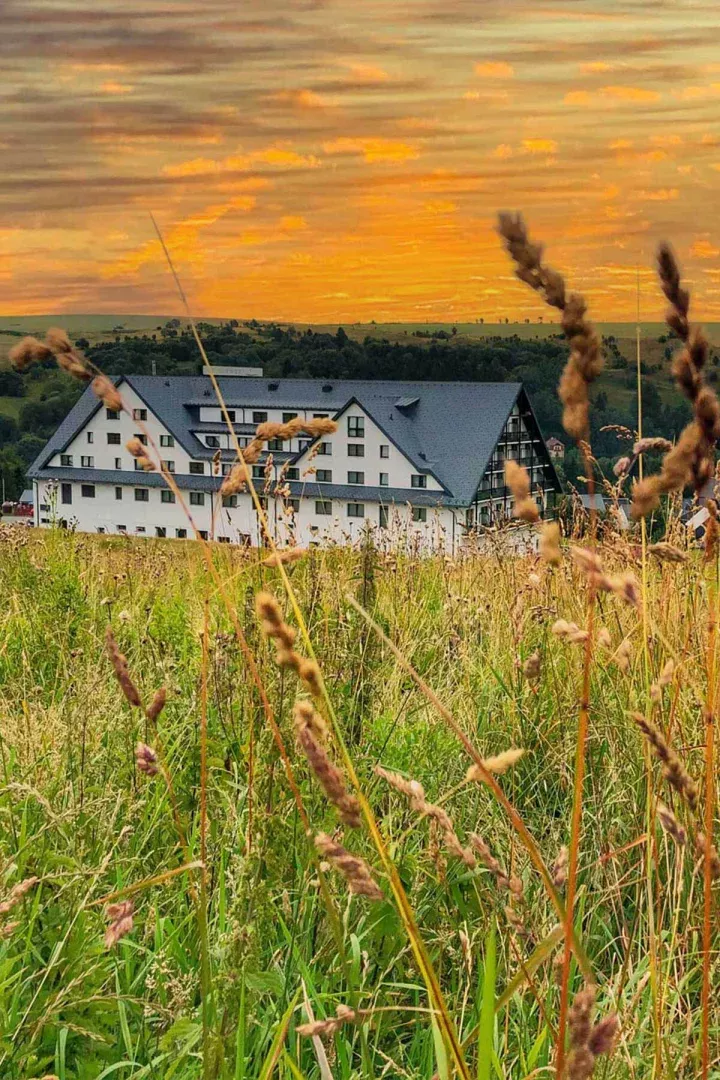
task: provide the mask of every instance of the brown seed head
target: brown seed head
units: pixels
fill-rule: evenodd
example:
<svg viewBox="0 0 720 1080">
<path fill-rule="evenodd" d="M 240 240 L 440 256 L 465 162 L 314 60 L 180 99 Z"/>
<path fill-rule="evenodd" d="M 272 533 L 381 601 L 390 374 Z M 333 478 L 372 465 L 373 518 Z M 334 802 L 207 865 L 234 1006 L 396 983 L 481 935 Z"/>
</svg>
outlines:
<svg viewBox="0 0 720 1080">
<path fill-rule="evenodd" d="M 150 705 L 146 711 L 146 716 L 151 722 L 155 722 L 165 707 L 167 696 L 166 688 L 163 687 L 157 690 Z"/>
<path fill-rule="evenodd" d="M 130 676 L 126 659 L 117 646 L 111 626 L 107 626 L 105 638 L 106 642 L 106 649 L 118 682 L 126 698 L 131 706 L 142 708 L 142 703 L 139 692 Z"/>
<path fill-rule="evenodd" d="M 158 760 L 156 752 L 149 746 L 144 743 L 140 742 L 136 745 L 135 752 L 135 757 L 137 769 L 146 775 L 151 776 L 157 775 L 158 771 Z"/>
<path fill-rule="evenodd" d="M 546 522 L 541 531 L 539 546 L 539 551 L 541 558 L 550 565 L 559 565 L 561 561 L 560 538 L 560 530 L 557 522 Z"/>
<path fill-rule="evenodd" d="M 320 833 L 315 838 L 315 845 L 320 854 L 330 862 L 345 878 L 351 893 L 364 896 L 370 900 L 377 901 L 384 899 L 383 893 L 373 878 L 369 867 L 359 856 L 355 856 L 325 833 Z"/>
<path fill-rule="evenodd" d="M 95 394 L 103 403 L 108 408 L 120 412 L 123 408 L 123 401 L 120 394 L 110 379 L 103 375 L 97 375 L 92 382 L 92 389 Z"/>
<path fill-rule="evenodd" d="M 108 905 L 106 911 L 110 922 L 105 934 L 105 947 L 109 949 L 117 944 L 121 938 L 129 933 L 133 927 L 134 906 L 132 900 L 125 900 L 118 903 Z"/>
<path fill-rule="evenodd" d="M 27 336 L 9 350 L 9 359 L 14 368 L 19 371 L 24 371 L 34 362 L 48 359 L 53 356 L 53 351 L 45 344 L 34 337 Z"/>
</svg>

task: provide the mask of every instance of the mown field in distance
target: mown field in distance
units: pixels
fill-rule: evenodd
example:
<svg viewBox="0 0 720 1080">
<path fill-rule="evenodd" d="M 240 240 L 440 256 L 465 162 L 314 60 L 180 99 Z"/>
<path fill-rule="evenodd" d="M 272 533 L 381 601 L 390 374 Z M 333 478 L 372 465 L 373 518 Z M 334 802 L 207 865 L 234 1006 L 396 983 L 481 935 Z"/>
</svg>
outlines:
<svg viewBox="0 0 720 1080">
<path fill-rule="evenodd" d="M 294 737 L 293 703 L 309 696 L 290 669 L 279 669 L 254 611 L 259 589 L 275 594 L 290 625 L 300 631 L 277 571 L 261 566 L 259 553 L 212 547 L 210 575 L 199 545 L 0 529 L 0 798 L 1 901 L 21 882 L 36 878 L 3 920 L 0 936 L 0 1075 L 10 1080 L 56 1075 L 64 1080 L 297 1077 L 446 1077 L 453 1071 L 386 870 L 366 826 L 344 829 Z M 498 780 L 550 866 L 569 841 L 584 648 L 551 632 L 557 618 L 585 626 L 587 583 L 566 552 L 556 570 L 532 557 L 417 558 L 365 549 L 314 551 L 287 570 L 347 748 L 424 942 L 470 1075 L 522 1078 L 550 1075 L 559 1014 L 557 912 L 522 840 L 486 784 L 465 779 L 471 760 L 433 703 L 352 606 L 352 597 L 369 610 L 484 758 L 522 747 L 526 755 Z M 620 1034 L 613 1058 L 597 1060 L 596 1076 L 606 1079 L 700 1075 L 703 886 L 695 849 L 699 820 L 661 775 L 632 715 L 639 711 L 666 732 L 693 777 L 702 784 L 703 702 L 706 685 L 708 604 L 714 575 L 692 551 L 684 564 L 649 562 L 641 609 L 605 593 L 597 601 L 590 673 L 590 715 L 575 927 L 598 989 L 595 1020 L 618 1013 Z M 423 818 L 373 770 L 379 763 L 423 784 L 427 799 L 445 810 L 464 849 L 475 832 L 490 848 L 472 867 L 453 854 L 441 816 Z M 312 836 L 323 830 L 366 862 L 383 895 L 378 902 L 349 894 L 343 874 L 314 853 Z M 127 703 L 113 675 L 103 639 L 109 623 L 145 703 L 164 685 L 168 702 L 155 724 Z M 642 576 L 637 537 L 607 537 L 601 554 L 607 571 Z M 297 1031 L 303 1022 L 333 1018 L 339 1005 L 355 1010 L 355 1019 L 317 1043 Z M 108 899 L 134 902 L 133 927 L 108 949 Z M 133 753 L 139 740 L 155 749 L 167 775 L 138 772 Z M 660 799 L 688 831 L 680 845 L 658 823 Z M 203 853 L 203 792 L 207 792 L 206 870 L 178 871 Z M 275 717 L 297 791 L 295 798 L 268 717 Z M 237 638 L 240 633 L 257 663 L 265 707 Z M 709 1021 L 716 1061 L 720 1000 L 712 994 Z M 581 989 L 584 975 L 572 961 L 571 992 Z M 329 757 L 342 764 L 337 738 L 327 736 Z"/>
</svg>

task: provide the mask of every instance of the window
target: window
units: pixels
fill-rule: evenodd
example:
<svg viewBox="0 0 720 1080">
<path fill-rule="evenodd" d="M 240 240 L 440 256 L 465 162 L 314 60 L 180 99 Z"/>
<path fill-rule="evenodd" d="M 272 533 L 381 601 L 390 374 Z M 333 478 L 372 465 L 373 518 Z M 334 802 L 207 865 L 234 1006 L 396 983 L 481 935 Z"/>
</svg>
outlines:
<svg viewBox="0 0 720 1080">
<path fill-rule="evenodd" d="M 64 504 L 72 504 L 72 485 L 68 483 L 63 483 L 61 486 L 61 502 Z"/>
<path fill-rule="evenodd" d="M 176 538 L 183 539 L 187 538 L 187 530 L 184 528 L 176 528 L 175 533 Z"/>
<path fill-rule="evenodd" d="M 327 456 L 332 456 L 332 444 L 328 442 L 322 442 L 318 444 L 317 453 L 318 455 Z"/>
<path fill-rule="evenodd" d="M 134 467 L 135 471 L 145 471 L 142 465 L 138 459 L 136 459 L 138 458 L 134 459 Z"/>
<path fill-rule="evenodd" d="M 201 539 L 206 540 L 208 539 L 208 532 L 205 530 L 199 530 L 199 535 Z"/>
<path fill-rule="evenodd" d="M 206 447 L 215 449 L 220 448 L 220 440 L 219 436 L 215 435 L 207 435 L 206 438 Z"/>
<path fill-rule="evenodd" d="M 412 522 L 427 522 L 427 508 L 423 507 L 412 507 Z"/>
<path fill-rule="evenodd" d="M 136 502 L 149 502 L 149 488 L 134 488 L 134 498 Z"/>
<path fill-rule="evenodd" d="M 326 412 L 323 412 L 319 413 L 313 413 L 313 417 L 314 419 L 321 418 L 326 418 L 330 415 Z"/>
<path fill-rule="evenodd" d="M 388 506 L 379 505 L 379 524 L 380 528 L 388 528 Z"/>
<path fill-rule="evenodd" d="M 268 413 L 265 411 L 252 411 L 252 421 L 255 425 L 262 423 L 267 422 L 268 418 Z"/>
<path fill-rule="evenodd" d="M 98 534 L 104 534 L 105 532 L 105 527 L 101 526 L 98 526 L 96 530 Z"/>
<path fill-rule="evenodd" d="M 388 486 L 389 482 L 389 474 L 384 472 L 379 473 L 379 486 Z"/>
<path fill-rule="evenodd" d="M 227 544 L 230 542 L 229 537 L 225 536 L 221 536 L 218 538 L 218 542 L 221 543 Z"/>
<path fill-rule="evenodd" d="M 174 504 L 176 500 L 175 494 L 173 491 L 166 489 L 161 489 L 161 503 L 168 504 Z"/>
<path fill-rule="evenodd" d="M 109 420 L 115 420 L 119 419 L 119 412 L 120 411 L 108 408 L 106 410 L 106 418 Z"/>
<path fill-rule="evenodd" d="M 290 508 L 295 514 L 299 513 L 300 509 L 300 498 L 290 498 L 286 500 L 286 506 Z"/>
<path fill-rule="evenodd" d="M 316 469 L 316 480 L 319 482 L 323 482 L 332 483 L 332 471 L 325 469 Z"/>
<path fill-rule="evenodd" d="M 260 465 L 252 465 L 252 479 L 265 479 L 265 470 L 264 466 Z"/>
<path fill-rule="evenodd" d="M 134 438 L 138 440 L 142 445 L 146 446 L 148 442 L 146 435 L 141 433 L 135 433 Z"/>
<path fill-rule="evenodd" d="M 135 408 L 132 413 L 133 419 L 136 420 L 147 421 L 147 409 L 141 408 Z"/>
<path fill-rule="evenodd" d="M 73 456 L 68 454 L 61 454 L 60 458 L 60 462 L 61 466 L 66 467 L 72 467 L 73 463 Z"/>
<path fill-rule="evenodd" d="M 222 506 L 228 508 L 236 508 L 238 504 L 237 495 L 233 494 L 234 495 L 227 495 L 222 497 Z"/>
<path fill-rule="evenodd" d="M 123 490 L 121 486 L 116 486 L 114 490 L 115 490 L 115 497 L 116 501 L 121 501 L 123 497 Z"/>
<path fill-rule="evenodd" d="M 289 423 L 292 420 L 298 416 L 297 412 L 282 412 L 282 420 L 283 424 Z"/>
<path fill-rule="evenodd" d="M 122 470 L 122 459 L 120 458 L 116 458 L 114 459 L 115 463 L 115 469 L 118 470 Z"/>
<path fill-rule="evenodd" d="M 87 438 L 87 442 L 91 445 L 94 441 L 94 432 L 90 431 L 86 432 Z"/>
<path fill-rule="evenodd" d="M 364 417 L 350 416 L 348 419 L 348 437 L 360 438 L 364 437 Z"/>
<path fill-rule="evenodd" d="M 140 534 L 144 534 L 146 531 L 145 526 L 137 526 L 136 529 L 136 533 Z"/>
<path fill-rule="evenodd" d="M 288 481 L 295 481 L 299 480 L 299 467 L 289 467 L 286 471 L 285 476 Z"/>
<path fill-rule="evenodd" d="M 388 459 L 390 455 L 389 453 L 390 449 L 389 444 L 381 444 L 379 448 L 380 452 L 380 458 L 384 459 Z"/>
<path fill-rule="evenodd" d="M 278 438 L 268 440 L 268 450 L 273 451 L 282 451 L 284 447 L 284 443 L 282 439 Z"/>
<path fill-rule="evenodd" d="M 164 435 L 160 434 L 160 447 L 174 447 L 175 443 L 174 437 L 171 435 Z"/>
<path fill-rule="evenodd" d="M 121 436 L 119 432 L 107 432 L 107 445 L 120 445 L 121 441 Z"/>
<path fill-rule="evenodd" d="M 156 526 L 155 530 L 155 534 L 157 538 L 166 538 L 166 527 Z"/>
<path fill-rule="evenodd" d="M 360 503 L 352 502 L 347 504 L 347 516 L 353 518 L 364 518 L 364 504 Z"/>
<path fill-rule="evenodd" d="M 315 514 L 321 516 L 328 516 L 332 515 L 332 502 L 328 500 L 317 500 L 315 503 Z"/>
<path fill-rule="evenodd" d="M 411 488 L 421 488 L 423 489 L 427 487 L 427 477 L 422 474 L 411 474 Z"/>
<path fill-rule="evenodd" d="M 81 468 L 94 468 L 94 457 L 90 456 L 81 456 Z"/>
<path fill-rule="evenodd" d="M 353 485 L 363 485 L 365 482 L 365 476 L 364 472 L 353 471 L 349 471 L 347 475 L 347 483 Z"/>
<path fill-rule="evenodd" d="M 175 460 L 163 460 L 162 464 L 165 470 L 170 473 L 175 473 Z"/>
<path fill-rule="evenodd" d="M 116 527 L 118 532 L 121 533 L 126 533 L 127 529 L 126 525 L 122 524 L 118 524 Z"/>
<path fill-rule="evenodd" d="M 191 505 L 196 506 L 204 506 L 205 500 L 205 496 L 203 492 L 190 492 L 189 500 Z"/>
<path fill-rule="evenodd" d="M 360 443 L 353 444 L 348 444 L 347 448 L 347 452 L 349 457 L 364 457 L 364 444 Z"/>
<path fill-rule="evenodd" d="M 95 498 L 95 486 L 91 484 L 85 484 L 81 486 L 81 496 L 84 498 Z"/>
<path fill-rule="evenodd" d="M 199 475 L 204 475 L 204 462 L 191 461 L 189 464 L 189 470 L 190 474 Z"/>
</svg>

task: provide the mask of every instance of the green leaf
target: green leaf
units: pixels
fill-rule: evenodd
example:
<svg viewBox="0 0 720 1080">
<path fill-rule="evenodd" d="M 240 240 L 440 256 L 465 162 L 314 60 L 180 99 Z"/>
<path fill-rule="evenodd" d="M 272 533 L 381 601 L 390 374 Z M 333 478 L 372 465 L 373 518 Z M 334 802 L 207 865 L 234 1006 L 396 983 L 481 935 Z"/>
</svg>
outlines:
<svg viewBox="0 0 720 1080">
<path fill-rule="evenodd" d="M 446 1048 L 441 1032 L 434 1015 L 432 1015 L 431 1020 L 437 1070 L 437 1074 L 441 1080 L 449 1080 L 449 1068 Z"/>
<path fill-rule="evenodd" d="M 495 930 L 494 918 L 486 939 L 483 976 L 482 999 L 480 1017 L 478 1028 L 478 1080 L 489 1080 L 493 1051 L 493 1041 L 495 1001 L 496 955 Z"/>
</svg>

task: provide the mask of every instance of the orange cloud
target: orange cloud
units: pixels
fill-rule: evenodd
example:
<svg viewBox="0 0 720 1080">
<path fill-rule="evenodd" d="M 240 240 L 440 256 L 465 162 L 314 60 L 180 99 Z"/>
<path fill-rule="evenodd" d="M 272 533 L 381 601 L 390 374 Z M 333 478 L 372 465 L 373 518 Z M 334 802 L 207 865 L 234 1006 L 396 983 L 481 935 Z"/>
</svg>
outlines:
<svg viewBox="0 0 720 1080">
<path fill-rule="evenodd" d="M 302 155 L 288 148 L 276 146 L 271 146 L 244 154 L 232 155 L 219 160 L 204 158 L 198 158 L 171 165 L 167 165 L 162 169 L 165 176 L 177 178 L 202 175 L 208 175 L 230 171 L 245 171 L 259 165 L 268 165 L 283 169 L 317 168 L 321 161 L 313 155 Z"/>
<path fill-rule="evenodd" d="M 362 155 L 366 163 L 390 163 L 395 164 L 417 159 L 420 155 L 418 147 L 408 143 L 381 138 L 362 138 L 340 137 L 334 140 L 323 143 L 323 151 L 329 155 L 343 154 L 352 155 Z"/>
<path fill-rule="evenodd" d="M 298 89 L 294 90 L 279 91 L 270 95 L 270 99 L 279 103 L 288 105 L 294 108 L 311 110 L 314 109 L 324 109 L 330 107 L 331 103 L 320 95 L 309 89 Z"/>
<path fill-rule="evenodd" d="M 591 62 L 581 63 L 579 66 L 579 70 L 583 73 L 603 73 L 613 70 L 613 65 L 604 61 L 593 61 Z"/>
<path fill-rule="evenodd" d="M 280 227 L 286 231 L 301 231 L 307 229 L 307 221 L 302 216 L 292 215 L 287 215 L 280 218 Z"/>
<path fill-rule="evenodd" d="M 429 213 L 437 215 L 443 215 L 455 213 L 457 209 L 457 205 L 454 202 L 442 200 L 433 200 L 424 204 L 424 207 Z"/>
<path fill-rule="evenodd" d="M 697 239 L 692 245 L 690 249 L 690 256 L 704 260 L 714 259 L 720 256 L 720 248 L 716 247 L 707 239 Z"/>
<path fill-rule="evenodd" d="M 509 144 L 501 143 L 492 150 L 489 156 L 499 159 L 506 159 L 512 157 L 513 153 L 513 148 Z"/>
<path fill-rule="evenodd" d="M 476 63 L 474 67 L 475 74 L 483 78 L 500 79 L 504 79 L 513 78 L 515 73 L 513 66 L 509 63 L 502 61 L 488 61 Z"/>
<path fill-rule="evenodd" d="M 367 63 L 353 62 L 346 62 L 342 65 L 347 68 L 355 80 L 362 83 L 373 84 L 379 84 L 384 83 L 390 80 L 390 76 L 387 71 L 376 65 Z"/>
<path fill-rule="evenodd" d="M 678 199 L 680 191 L 676 188 L 662 188 L 654 190 L 641 190 L 638 194 L 640 198 L 649 201 L 672 201 Z"/>
</svg>

